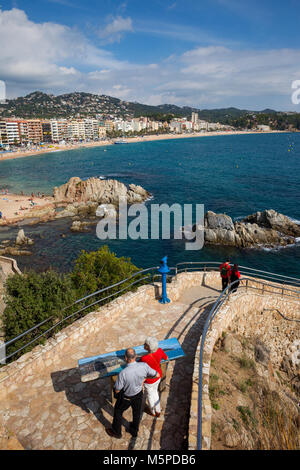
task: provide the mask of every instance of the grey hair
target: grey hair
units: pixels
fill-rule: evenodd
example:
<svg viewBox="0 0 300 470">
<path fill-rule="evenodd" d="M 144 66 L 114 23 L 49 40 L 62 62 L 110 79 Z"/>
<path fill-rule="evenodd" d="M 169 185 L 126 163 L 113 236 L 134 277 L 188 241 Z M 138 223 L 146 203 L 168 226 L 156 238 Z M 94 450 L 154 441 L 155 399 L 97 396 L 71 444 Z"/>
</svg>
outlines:
<svg viewBox="0 0 300 470">
<path fill-rule="evenodd" d="M 144 343 L 145 344 L 149 347 L 151 353 L 155 352 L 158 348 L 158 340 L 154 337 L 147 337 Z"/>
<path fill-rule="evenodd" d="M 127 348 L 125 352 L 125 356 L 128 360 L 132 360 L 135 359 L 137 355 L 136 354 L 135 350 L 133 348 L 129 348 L 128 349 Z"/>
</svg>

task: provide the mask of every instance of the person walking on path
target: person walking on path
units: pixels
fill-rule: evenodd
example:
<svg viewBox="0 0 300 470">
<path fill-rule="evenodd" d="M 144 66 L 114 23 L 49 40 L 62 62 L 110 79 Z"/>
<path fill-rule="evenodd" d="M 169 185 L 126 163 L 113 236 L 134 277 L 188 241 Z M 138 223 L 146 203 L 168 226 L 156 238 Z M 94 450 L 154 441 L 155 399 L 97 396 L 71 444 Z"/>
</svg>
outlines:
<svg viewBox="0 0 300 470">
<path fill-rule="evenodd" d="M 127 366 L 119 373 L 114 389 L 117 400 L 115 406 L 112 427 L 105 429 L 108 435 L 119 439 L 122 437 L 121 426 L 123 412 L 127 410 L 130 406 L 132 408 L 133 416 L 133 421 L 130 425 L 129 431 L 133 437 L 137 437 L 139 428 L 143 399 L 143 385 L 144 381 L 147 377 L 156 378 L 160 378 L 160 374 L 156 370 L 152 369 L 149 365 L 143 362 L 136 362 L 136 353 L 133 348 L 128 348 L 125 353 L 125 359 Z"/>
<path fill-rule="evenodd" d="M 234 264 L 234 266 L 232 270 L 231 275 L 230 282 L 232 283 L 236 281 L 237 281 L 234 285 L 230 287 L 231 292 L 236 292 L 238 288 L 240 282 L 239 280 L 241 275 L 238 269 L 238 265 L 236 264 Z"/>
<path fill-rule="evenodd" d="M 155 370 L 160 374 L 160 378 L 147 378 L 144 383 L 144 387 L 146 399 L 148 401 L 150 414 L 155 417 L 159 417 L 161 412 L 160 399 L 158 389 L 160 381 L 161 381 L 162 373 L 160 365 L 161 360 L 163 359 L 167 360 L 168 358 L 162 349 L 158 347 L 158 340 L 153 337 L 149 337 L 145 340 L 144 347 L 149 353 L 141 358 L 140 361 L 148 364 L 151 368 Z"/>
<path fill-rule="evenodd" d="M 222 292 L 228 285 L 230 280 L 231 274 L 230 260 L 228 258 L 220 267 L 220 273 L 222 281 Z"/>
</svg>

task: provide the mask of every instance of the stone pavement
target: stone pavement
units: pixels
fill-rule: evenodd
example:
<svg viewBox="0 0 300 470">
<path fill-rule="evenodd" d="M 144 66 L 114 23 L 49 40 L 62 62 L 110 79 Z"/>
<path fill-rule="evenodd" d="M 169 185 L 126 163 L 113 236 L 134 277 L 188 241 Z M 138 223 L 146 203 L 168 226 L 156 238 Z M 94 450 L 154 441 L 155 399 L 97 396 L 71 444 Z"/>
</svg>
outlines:
<svg viewBox="0 0 300 470">
<path fill-rule="evenodd" d="M 201 334 L 206 315 L 219 294 L 215 289 L 200 286 L 191 288 L 177 301 L 163 306 L 154 300 L 144 306 L 139 306 L 120 315 L 118 322 L 106 322 L 100 335 L 93 334 L 75 348 L 59 363 L 49 368 L 34 378 L 28 376 L 11 396 L 10 402 L 0 403 L 0 413 L 7 428 L 14 432 L 25 449 L 66 449 L 70 450 L 89 449 L 100 450 L 134 449 L 157 450 L 161 449 L 172 450 L 186 449 L 189 417 L 190 400 L 195 353 Z M 110 378 L 85 383 L 81 383 L 77 365 L 77 359 L 142 344 L 147 335 L 156 336 L 159 340 L 177 337 L 186 355 L 185 357 L 169 363 L 167 371 L 166 388 L 161 397 L 163 414 L 155 419 L 143 412 L 138 439 L 134 439 L 125 430 L 131 420 L 131 408 L 124 413 L 123 436 L 121 440 L 112 439 L 105 433 L 105 428 L 111 425 L 113 412 L 110 394 Z"/>
</svg>

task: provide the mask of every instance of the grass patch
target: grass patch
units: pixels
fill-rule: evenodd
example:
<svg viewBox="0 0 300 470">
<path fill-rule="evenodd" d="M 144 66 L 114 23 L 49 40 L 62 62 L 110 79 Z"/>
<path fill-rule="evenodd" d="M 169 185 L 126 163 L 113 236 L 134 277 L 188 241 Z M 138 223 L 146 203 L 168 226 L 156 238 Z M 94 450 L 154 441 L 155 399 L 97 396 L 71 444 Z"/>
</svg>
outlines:
<svg viewBox="0 0 300 470">
<path fill-rule="evenodd" d="M 237 431 L 241 430 L 240 429 L 240 423 L 234 418 L 232 418 L 232 420 L 233 428 Z"/>
<path fill-rule="evenodd" d="M 248 427 L 250 423 L 255 427 L 256 427 L 256 421 L 252 414 L 252 413 L 248 406 L 238 406 L 237 409 L 239 412 L 242 420 Z"/>
<path fill-rule="evenodd" d="M 213 422 L 211 425 L 211 433 L 212 435 L 216 434 L 216 433 L 218 430 L 218 424 L 217 424 Z"/>
<path fill-rule="evenodd" d="M 241 368 L 248 369 L 255 369 L 255 365 L 254 361 L 250 359 L 245 356 L 242 357 L 237 359 Z"/>
<path fill-rule="evenodd" d="M 245 381 L 240 383 L 238 387 L 239 389 L 242 393 L 246 393 L 248 389 L 248 388 L 253 386 L 253 383 L 251 379 L 250 378 Z"/>
</svg>

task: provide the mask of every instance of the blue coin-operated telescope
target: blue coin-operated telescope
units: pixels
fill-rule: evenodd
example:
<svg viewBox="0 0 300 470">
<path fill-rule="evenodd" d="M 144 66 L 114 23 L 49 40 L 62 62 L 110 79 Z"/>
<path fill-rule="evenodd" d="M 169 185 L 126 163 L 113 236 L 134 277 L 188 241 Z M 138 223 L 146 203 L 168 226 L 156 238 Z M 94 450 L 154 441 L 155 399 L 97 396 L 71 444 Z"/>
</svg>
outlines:
<svg viewBox="0 0 300 470">
<path fill-rule="evenodd" d="M 170 271 L 170 270 L 167 264 L 167 256 L 165 256 L 160 262 L 160 267 L 158 270 L 158 271 L 162 276 L 162 296 L 159 302 L 163 304 L 170 303 L 170 299 L 167 296 L 167 291 L 166 287 L 167 281 L 167 275 Z"/>
</svg>

